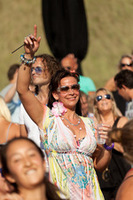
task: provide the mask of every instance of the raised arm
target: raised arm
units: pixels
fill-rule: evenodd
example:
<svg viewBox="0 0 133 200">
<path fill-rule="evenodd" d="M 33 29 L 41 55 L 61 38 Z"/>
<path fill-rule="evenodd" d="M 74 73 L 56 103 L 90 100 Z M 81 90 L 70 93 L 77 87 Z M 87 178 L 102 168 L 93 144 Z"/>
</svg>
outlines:
<svg viewBox="0 0 133 200">
<path fill-rule="evenodd" d="M 34 25 L 34 33 L 33 35 L 31 34 L 25 38 L 24 43 L 24 48 L 25 52 L 24 56 L 24 60 L 21 65 L 19 69 L 18 75 L 17 86 L 17 90 L 19 94 L 21 101 L 23 104 L 27 112 L 34 122 L 41 128 L 42 128 L 43 113 L 44 113 L 43 105 L 40 103 L 33 93 L 29 90 L 29 86 L 31 78 L 31 69 L 32 63 L 29 63 L 34 59 L 34 55 L 35 53 L 38 49 L 40 44 L 41 38 L 42 37 L 38 37 L 37 39 L 37 27 L 38 26 Z"/>
<path fill-rule="evenodd" d="M 6 103 L 10 102 L 13 98 L 16 92 L 16 84 L 15 82 L 5 95 L 4 99 Z"/>
</svg>

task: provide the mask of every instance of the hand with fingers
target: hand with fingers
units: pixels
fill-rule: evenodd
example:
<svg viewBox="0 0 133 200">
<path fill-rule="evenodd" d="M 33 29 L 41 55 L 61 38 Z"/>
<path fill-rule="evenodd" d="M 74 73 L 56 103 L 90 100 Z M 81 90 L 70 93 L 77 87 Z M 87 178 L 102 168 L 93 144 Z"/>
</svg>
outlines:
<svg viewBox="0 0 133 200">
<path fill-rule="evenodd" d="M 33 57 L 35 53 L 39 48 L 41 39 L 41 37 L 38 37 L 37 39 L 37 25 L 34 25 L 34 34 L 31 34 L 26 37 L 25 36 L 24 42 L 24 46 L 25 54 L 30 54 L 31 57 Z"/>
<path fill-rule="evenodd" d="M 111 129 L 111 126 L 107 124 L 101 123 L 103 124 L 98 124 L 97 131 L 97 142 L 100 144 L 104 144 L 105 142 L 108 143 L 108 133 Z"/>
</svg>

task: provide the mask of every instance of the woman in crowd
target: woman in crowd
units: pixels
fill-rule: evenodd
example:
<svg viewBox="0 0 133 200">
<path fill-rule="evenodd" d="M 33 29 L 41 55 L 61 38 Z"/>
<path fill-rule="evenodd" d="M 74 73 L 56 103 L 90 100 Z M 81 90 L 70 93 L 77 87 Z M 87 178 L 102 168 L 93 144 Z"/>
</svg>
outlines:
<svg viewBox="0 0 133 200">
<path fill-rule="evenodd" d="M 33 94 L 36 96 L 36 97 L 42 104 L 43 105 L 48 103 L 48 94 L 49 88 L 48 88 L 51 77 L 55 71 L 56 71 L 62 68 L 61 67 L 58 61 L 54 57 L 47 54 L 36 55 L 35 63 L 32 65 L 30 75 L 31 73 L 31 79 L 32 83 L 37 90 L 35 90 Z M 38 127 L 31 119 L 27 113 L 23 105 L 24 104 L 21 104 L 20 111 L 20 131 L 22 136 L 28 136 L 28 138 L 30 138 L 38 144 L 39 147 L 40 145 L 40 136 L 39 132 Z M 30 82 L 30 88 L 29 88 L 31 91 L 31 84 Z"/>
<path fill-rule="evenodd" d="M 3 97 L 0 96 L 0 151 L 2 147 L 2 146 L 7 143 L 7 141 L 15 137 L 19 137 L 20 135 L 19 125 L 15 123 L 12 123 L 11 121 L 11 117 L 10 112 L 3 98 Z M 0 164 L 0 192 L 6 192 L 11 190 L 10 186 L 8 184 L 2 175 L 1 161 Z"/>
<path fill-rule="evenodd" d="M 112 151 L 112 158 L 110 163 L 108 167 L 102 172 L 97 172 L 98 177 L 101 188 L 103 193 L 106 200 L 110 200 L 114 199 L 117 191 L 126 173 L 129 169 L 130 165 L 127 164 L 123 158 L 123 150 L 120 144 L 115 142 L 114 144 L 114 148 Z M 99 124 L 105 124 L 109 125 L 114 128 L 115 127 L 122 127 L 126 123 L 128 119 L 127 118 L 123 116 L 119 116 L 118 110 L 115 103 L 113 96 L 111 92 L 104 88 L 99 88 L 96 92 L 94 103 L 94 114 Z"/>
<path fill-rule="evenodd" d="M 109 135 L 112 140 L 113 141 L 121 144 L 123 148 L 124 152 L 124 154 L 123 154 L 126 160 L 130 163 L 132 167 L 127 173 L 119 188 L 117 193 L 116 198 L 115 200 L 122 200 L 133 199 L 133 165 L 133 120 L 131 120 L 125 124 L 123 128 L 113 129 L 109 134 Z"/>
<path fill-rule="evenodd" d="M 37 28 L 35 24 L 34 29 L 34 35 L 27 36 L 24 42 L 25 53 L 22 60 L 23 61 L 19 71 L 17 89 L 23 104 L 28 113 L 42 131 L 41 136 L 44 148 L 45 149 L 49 165 L 49 170 L 50 180 L 60 188 L 63 192 L 65 191 L 69 196 L 71 200 L 79 199 L 83 199 L 85 200 L 90 199 L 92 200 L 97 199 L 101 200 L 103 197 L 98 184 L 94 167 L 99 170 L 103 170 L 109 162 L 111 157 L 111 151 L 109 151 L 103 147 L 96 144 L 96 140 L 94 134 L 94 127 L 92 121 L 88 118 L 84 118 L 79 116 L 81 113 L 78 107 L 79 103 L 79 94 L 78 75 L 70 72 L 63 69 L 54 74 L 49 85 L 49 93 L 48 108 L 46 105 L 42 105 L 35 97 L 28 88 L 30 80 L 30 69 L 31 65 L 34 61 L 34 53 L 38 50 L 41 37 L 37 38 Z M 105 133 L 106 145 L 113 145 L 107 141 L 108 137 Z"/>
<path fill-rule="evenodd" d="M 3 170 L 3 176 L 4 174 L 6 180 L 11 184 L 14 189 L 13 189 L 11 194 L 3 194 L 3 199 L 10 199 L 17 200 L 21 199 L 26 200 L 61 200 L 57 193 L 60 192 L 57 187 L 50 183 L 45 176 L 45 166 L 44 155 L 40 148 L 31 140 L 30 139 L 21 137 L 22 138 L 16 138 L 11 140 L 4 146 L 2 150 L 1 159 Z"/>
<path fill-rule="evenodd" d="M 14 123 L 11 122 L 11 117 L 10 112 L 3 98 L 3 97 L 0 96 L 0 145 L 4 144 L 9 140 L 15 137 L 19 137 L 20 135 L 20 129 L 18 124 Z"/>
</svg>

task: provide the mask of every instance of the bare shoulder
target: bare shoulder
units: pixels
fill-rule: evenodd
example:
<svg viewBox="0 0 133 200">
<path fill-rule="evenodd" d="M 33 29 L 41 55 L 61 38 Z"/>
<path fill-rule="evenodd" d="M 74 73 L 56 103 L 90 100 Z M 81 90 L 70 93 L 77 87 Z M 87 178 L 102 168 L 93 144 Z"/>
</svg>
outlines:
<svg viewBox="0 0 133 200">
<path fill-rule="evenodd" d="M 20 136 L 20 125 L 16 123 L 12 123 L 11 127 L 11 131 L 14 132 L 14 133 L 16 137 Z"/>
<path fill-rule="evenodd" d="M 104 88 L 105 88 L 111 91 L 115 91 L 116 89 L 115 80 L 114 82 L 114 77 L 111 77 L 106 83 L 104 86 Z"/>
<path fill-rule="evenodd" d="M 133 177 L 130 178 L 126 180 L 124 180 L 126 181 L 122 183 L 118 191 L 116 196 L 116 200 L 122 200 L 133 199 L 133 192 L 132 194 L 133 188 Z"/>
<path fill-rule="evenodd" d="M 120 128 L 124 126 L 128 121 L 128 118 L 124 116 L 122 116 L 118 122 L 118 123 L 117 127 Z"/>
<path fill-rule="evenodd" d="M 12 123 L 12 128 L 16 128 L 16 129 L 20 128 L 20 125 L 17 123 Z"/>
</svg>

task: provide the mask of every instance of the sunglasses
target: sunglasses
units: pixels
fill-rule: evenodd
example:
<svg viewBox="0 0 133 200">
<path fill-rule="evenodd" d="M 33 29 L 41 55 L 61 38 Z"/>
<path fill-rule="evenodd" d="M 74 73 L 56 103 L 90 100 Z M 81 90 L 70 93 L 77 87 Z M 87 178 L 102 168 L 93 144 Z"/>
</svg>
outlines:
<svg viewBox="0 0 133 200">
<path fill-rule="evenodd" d="M 120 65 L 122 68 L 126 66 L 131 67 L 133 66 L 133 63 L 128 64 L 127 62 L 127 64 L 121 63 Z"/>
<path fill-rule="evenodd" d="M 106 99 L 111 99 L 111 95 L 109 94 L 105 94 L 104 96 L 100 95 L 96 97 L 96 99 L 98 102 L 103 99 L 103 97 Z"/>
<path fill-rule="evenodd" d="M 32 73 L 34 69 L 37 74 L 42 73 L 43 69 L 42 67 L 34 67 L 36 68 L 32 67 L 31 66 L 31 71 Z"/>
<path fill-rule="evenodd" d="M 79 91 L 80 89 L 80 85 L 79 84 L 75 84 L 71 86 L 62 86 L 57 88 L 57 92 L 64 92 L 65 93 L 69 91 L 69 89 L 76 91 Z"/>
</svg>

